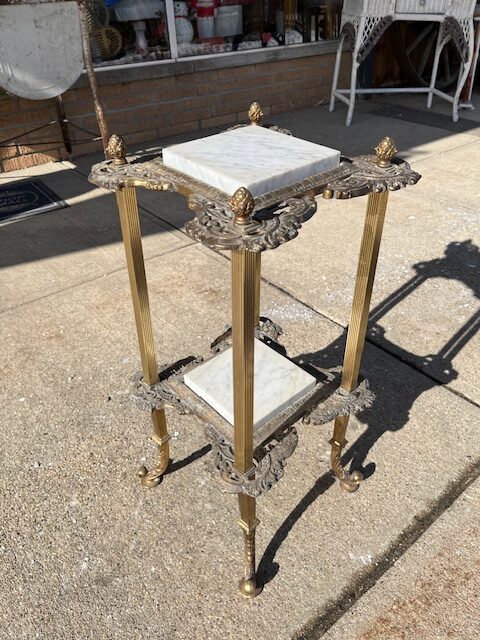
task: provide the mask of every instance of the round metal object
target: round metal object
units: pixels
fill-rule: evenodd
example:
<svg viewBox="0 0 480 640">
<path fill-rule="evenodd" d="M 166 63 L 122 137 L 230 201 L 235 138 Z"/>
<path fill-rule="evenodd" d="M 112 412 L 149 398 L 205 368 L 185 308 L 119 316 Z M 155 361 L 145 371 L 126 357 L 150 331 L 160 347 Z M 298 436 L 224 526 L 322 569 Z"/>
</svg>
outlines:
<svg viewBox="0 0 480 640">
<path fill-rule="evenodd" d="M 256 597 L 261 593 L 263 589 L 263 585 L 257 585 L 255 579 L 250 579 L 242 578 L 239 583 L 239 589 L 241 593 L 245 598 L 252 599 Z"/>
<path fill-rule="evenodd" d="M 41 100 L 55 97 L 63 93 L 73 85 L 80 75 L 84 67 L 78 4 L 73 2 L 45 3 L 26 5 L 0 5 L 0 23 L 2 27 L 0 31 L 0 87 L 9 93 L 21 97 L 34 100 Z"/>
</svg>

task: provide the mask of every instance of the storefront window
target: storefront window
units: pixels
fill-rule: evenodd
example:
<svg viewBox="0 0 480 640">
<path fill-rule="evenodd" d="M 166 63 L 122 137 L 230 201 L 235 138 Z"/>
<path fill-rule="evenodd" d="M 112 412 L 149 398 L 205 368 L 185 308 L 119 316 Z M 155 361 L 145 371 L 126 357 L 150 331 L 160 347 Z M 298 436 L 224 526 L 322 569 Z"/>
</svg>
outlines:
<svg viewBox="0 0 480 640">
<path fill-rule="evenodd" d="M 328 0 L 192 0 L 188 2 L 178 0 L 174 2 L 178 52 L 179 57 L 231 51 L 239 51 L 296 44 L 338 38 L 342 1 Z"/>
<path fill-rule="evenodd" d="M 88 0 L 87 7 L 92 55 L 95 66 L 107 66 L 167 59 L 171 58 L 168 35 L 165 0 Z"/>
<path fill-rule="evenodd" d="M 90 0 L 92 52 L 96 66 L 114 65 L 167 59 L 172 57 L 179 58 L 299 44 L 338 38 L 343 0 L 104 0 Z M 171 27 L 169 35 L 168 23 Z"/>
</svg>

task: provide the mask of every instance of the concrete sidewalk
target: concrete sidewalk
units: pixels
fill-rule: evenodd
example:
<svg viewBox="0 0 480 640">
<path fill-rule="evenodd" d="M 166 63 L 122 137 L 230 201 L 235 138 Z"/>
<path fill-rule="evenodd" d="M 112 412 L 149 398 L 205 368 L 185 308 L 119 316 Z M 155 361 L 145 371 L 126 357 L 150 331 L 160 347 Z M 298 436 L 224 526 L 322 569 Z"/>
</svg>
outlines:
<svg viewBox="0 0 480 640">
<path fill-rule="evenodd" d="M 374 293 L 372 318 L 363 366 L 378 399 L 350 425 L 344 462 L 363 469 L 367 479 L 356 494 L 345 494 L 334 483 L 329 466 L 330 427 L 299 426 L 300 444 L 287 465 L 285 478 L 259 502 L 258 570 L 266 585 L 262 595 L 250 603 L 237 596 L 236 583 L 242 569 L 242 544 L 235 498 L 220 494 L 207 469 L 208 450 L 199 421 L 169 412 L 173 462 L 160 487 L 146 491 L 134 476 L 141 461 L 154 458 L 148 417 L 130 404 L 128 379 L 140 367 L 130 297 L 114 196 L 85 181 L 94 156 L 0 176 L 0 183 L 36 175 L 72 206 L 0 227 L 0 304 L 3 353 L 2 400 L 3 459 L 0 480 L 4 519 L 0 526 L 1 638 L 129 638 L 286 640 L 290 638 L 407 639 L 472 638 L 480 623 L 467 611 L 475 606 L 480 530 L 475 516 L 480 468 L 479 272 L 478 187 L 479 111 L 472 112 L 455 131 L 441 107 L 428 120 L 415 99 L 396 100 L 395 108 L 385 100 L 360 102 L 352 127 L 345 129 L 343 107 L 330 114 L 323 107 L 277 115 L 274 122 L 307 139 L 340 148 L 345 155 L 368 153 L 384 134 L 394 137 L 400 152 L 424 176 L 417 186 L 391 195 Z M 366 199 L 320 202 L 317 213 L 294 241 L 263 256 L 262 313 L 283 325 L 287 351 L 323 366 L 341 364 Z M 181 227 L 191 215 L 180 196 L 138 191 L 158 358 L 162 364 L 189 355 L 202 355 L 230 318 L 229 259 L 192 243 Z"/>
</svg>

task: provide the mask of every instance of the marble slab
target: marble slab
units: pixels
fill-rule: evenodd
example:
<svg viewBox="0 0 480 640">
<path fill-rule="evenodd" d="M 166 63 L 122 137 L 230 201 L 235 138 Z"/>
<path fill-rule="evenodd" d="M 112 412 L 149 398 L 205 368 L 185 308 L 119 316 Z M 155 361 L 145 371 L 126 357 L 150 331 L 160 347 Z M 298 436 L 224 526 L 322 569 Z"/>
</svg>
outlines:
<svg viewBox="0 0 480 640">
<path fill-rule="evenodd" d="M 315 387 L 316 381 L 314 377 L 260 341 L 256 339 L 254 355 L 254 429 L 258 428 L 281 411 Z M 233 376 L 232 347 L 184 375 L 184 383 L 233 426 Z"/>
<path fill-rule="evenodd" d="M 259 196 L 322 172 L 335 168 L 340 162 L 340 152 L 333 149 L 255 125 L 248 126 L 165 148 L 162 152 L 164 164 L 231 195 L 240 187 L 246 187 L 253 196 Z"/>
</svg>

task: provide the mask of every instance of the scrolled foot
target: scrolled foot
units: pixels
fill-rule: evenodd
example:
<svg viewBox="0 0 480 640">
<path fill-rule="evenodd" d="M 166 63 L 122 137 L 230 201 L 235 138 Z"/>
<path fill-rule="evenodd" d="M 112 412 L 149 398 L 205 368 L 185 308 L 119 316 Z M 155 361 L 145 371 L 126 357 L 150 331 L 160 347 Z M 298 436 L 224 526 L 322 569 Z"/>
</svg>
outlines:
<svg viewBox="0 0 480 640">
<path fill-rule="evenodd" d="M 334 439 L 330 440 L 331 448 L 331 460 L 332 468 L 340 484 L 341 488 L 348 492 L 352 493 L 356 491 L 363 480 L 363 474 L 358 471 L 353 471 L 352 473 L 348 473 L 343 466 L 341 462 L 341 454 L 343 447 L 347 442 L 340 443 Z"/>
<path fill-rule="evenodd" d="M 349 474 L 344 470 L 345 476 L 343 479 L 340 479 L 340 485 L 345 491 L 353 493 L 358 489 L 360 484 L 363 480 L 363 475 L 360 471 L 355 471 Z"/>
<path fill-rule="evenodd" d="M 157 463 L 150 471 L 144 466 L 141 467 L 138 472 L 138 476 L 143 486 L 150 488 L 157 486 L 161 481 L 161 479 L 167 468 L 169 463 L 169 448 L 168 442 L 159 446 L 159 455 Z"/>
</svg>

